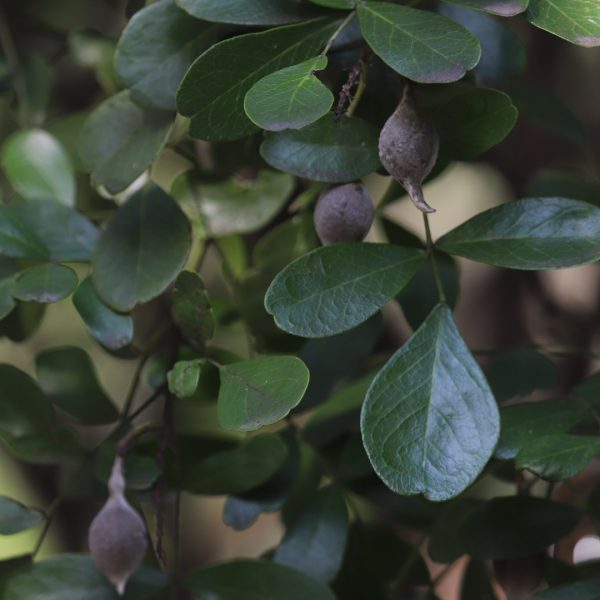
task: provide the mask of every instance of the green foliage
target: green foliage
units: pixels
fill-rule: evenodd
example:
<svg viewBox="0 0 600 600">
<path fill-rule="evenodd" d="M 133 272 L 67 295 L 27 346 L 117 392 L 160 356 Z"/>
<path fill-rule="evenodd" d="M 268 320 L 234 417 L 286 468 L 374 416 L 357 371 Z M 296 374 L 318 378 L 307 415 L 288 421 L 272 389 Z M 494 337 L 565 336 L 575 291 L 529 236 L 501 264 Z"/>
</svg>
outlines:
<svg viewBox="0 0 600 600">
<path fill-rule="evenodd" d="M 540 572 L 530 595 L 542 599 L 598 598 L 597 564 L 564 565 L 570 535 L 596 522 L 599 495 L 595 472 L 600 449 L 600 374 L 597 370 L 597 263 L 600 258 L 600 207 L 595 124 L 588 117 L 594 91 L 586 77 L 598 56 L 584 48 L 600 46 L 600 13 L 594 0 L 386 0 L 131 0 L 125 3 L 61 0 L 54 3 L 9 3 L 0 10 L 0 285 L 0 455 L 13 458 L 43 500 L 0 495 L 0 537 L 37 529 L 40 538 L 25 554 L 0 560 L 1 600 L 117 600 L 104 566 L 84 553 L 87 526 L 104 501 L 113 466 L 123 464 L 128 503 L 144 518 L 151 547 L 124 589 L 124 600 L 154 600 L 189 595 L 214 600 L 382 600 L 435 597 L 442 576 L 431 577 L 431 560 L 462 572 L 459 596 L 465 600 L 518 596 L 512 577 L 540 558 Z M 422 170 L 424 144 L 437 159 L 425 183 L 425 195 L 443 195 L 463 172 L 476 172 L 485 183 L 474 207 L 453 193 L 416 221 L 403 212 L 403 187 L 381 168 L 380 131 L 409 87 L 416 109 L 397 115 L 398 136 L 384 145 L 407 158 L 397 171 Z M 314 225 L 314 205 L 329 185 L 363 184 L 374 201 L 374 222 L 365 242 L 321 246 Z M 190 510 L 193 495 L 222 501 L 222 522 L 235 530 L 250 529 L 261 514 L 278 513 L 284 532 L 264 554 L 213 563 L 212 530 Z M 583 266 L 589 287 L 544 272 Z M 54 556 L 43 540 L 68 526 Z M 507 180 L 499 196 L 491 172 Z M 552 69 L 542 68 L 539 57 L 552 59 Z"/>
</svg>

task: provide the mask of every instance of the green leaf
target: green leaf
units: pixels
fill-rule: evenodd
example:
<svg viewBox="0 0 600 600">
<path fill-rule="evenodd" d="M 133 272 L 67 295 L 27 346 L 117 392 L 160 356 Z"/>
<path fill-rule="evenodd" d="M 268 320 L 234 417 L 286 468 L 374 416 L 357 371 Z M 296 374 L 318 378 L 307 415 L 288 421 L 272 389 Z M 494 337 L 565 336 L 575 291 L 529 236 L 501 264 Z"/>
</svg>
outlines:
<svg viewBox="0 0 600 600">
<path fill-rule="evenodd" d="M 354 8 L 357 3 L 357 0 L 308 0 L 317 5 L 329 8 L 343 9 L 347 9 Z"/>
<path fill-rule="evenodd" d="M 257 487 L 264 483 L 278 470 L 285 460 L 288 452 L 287 447 L 280 437 L 274 434 L 259 434 L 249 439 L 235 448 L 215 453 L 205 458 L 199 459 L 195 456 L 193 461 L 182 466 L 182 478 L 188 491 L 195 494 L 217 495 L 242 493 Z"/>
<path fill-rule="evenodd" d="M 333 31 L 335 26 L 330 20 L 320 19 L 311 22 L 271 29 L 267 31 L 239 36 L 218 43 L 201 55 L 192 65 L 181 83 L 177 96 L 178 111 L 185 116 L 192 117 L 189 133 L 193 136 L 208 140 L 232 140 L 244 137 L 257 130 L 257 126 L 251 122 L 244 112 L 244 97 L 253 85 L 268 74 L 311 58 L 319 51 Z"/>
<path fill-rule="evenodd" d="M 273 558 L 275 563 L 299 570 L 324 583 L 328 583 L 334 580 L 341 566 L 348 535 L 349 521 L 347 508 L 343 493 L 337 487 L 328 487 L 320 490 L 312 501 L 288 529 Z"/>
<path fill-rule="evenodd" d="M 593 262 L 600 258 L 600 208 L 583 202 L 561 198 L 536 198 L 515 201 L 495 207 L 477 215 L 439 239 L 435 244 L 443 251 L 481 262 L 503 267 L 528 270 L 557 269 Z"/>
<path fill-rule="evenodd" d="M 580 581 L 563 585 L 546 590 L 533 596 L 531 600 L 597 600 L 600 596 L 600 580 L 590 580 L 588 581 Z"/>
<path fill-rule="evenodd" d="M 381 167 L 377 148 L 379 132 L 373 125 L 359 118 L 344 118 L 336 124 L 333 115 L 329 114 L 302 129 L 266 134 L 265 139 L 260 149 L 261 156 L 271 165 L 277 169 L 315 181 L 339 183 L 355 180 L 376 170 Z"/>
<path fill-rule="evenodd" d="M 11 535 L 34 527 L 44 520 L 44 516 L 41 511 L 28 507 L 12 499 L 5 496 L 0 496 L 0 535 Z"/>
<path fill-rule="evenodd" d="M 596 0 L 530 0 L 528 10 L 526 14 L 527 19 L 534 25 L 575 44 L 587 47 L 600 46 L 600 11 Z"/>
<path fill-rule="evenodd" d="M 7 139 L 2 150 L 2 165 L 9 182 L 18 194 L 27 199 L 52 199 L 68 206 L 73 206 L 75 202 L 75 176 L 73 166 L 66 152 L 57 140 L 46 131 L 39 129 L 30 129 L 17 132 Z"/>
<path fill-rule="evenodd" d="M 123 205 L 109 222 L 96 247 L 92 263 L 92 276 L 95 288 L 102 300 L 118 311 L 130 311 L 136 304 L 149 301 L 164 291 L 175 279 L 185 264 L 191 243 L 190 223 L 175 202 L 157 186 L 150 185 L 135 194 Z"/>
<path fill-rule="evenodd" d="M 15 301 L 12 295 L 13 280 L 11 276 L 1 280 L 0 281 L 0 321 L 6 317 L 12 312 L 16 305 Z"/>
<path fill-rule="evenodd" d="M 582 405 L 576 402 L 565 400 L 555 400 L 540 402 L 531 402 L 511 405 L 501 408 L 501 434 L 495 452 L 495 457 L 503 459 L 513 459 L 538 438 L 544 435 L 564 433 L 568 431 L 586 417 L 587 409 Z"/>
<path fill-rule="evenodd" d="M 454 96 L 433 113 L 431 117 L 439 133 L 441 142 L 441 152 L 447 157 L 458 160 L 470 160 L 502 141 L 512 129 L 516 122 L 518 113 L 509 96 L 496 90 L 478 87 L 472 87 Z"/>
<path fill-rule="evenodd" d="M 176 6 L 174 0 L 161 0 L 154 4 L 147 6 L 135 14 L 124 29 L 117 47 L 115 57 L 115 67 L 118 75 L 131 92 L 131 96 L 134 101 L 150 108 L 169 110 L 175 110 L 175 97 L 178 86 L 190 64 L 211 42 L 215 30 L 207 24 L 192 18 Z"/>
<path fill-rule="evenodd" d="M 0 251 L 9 256 L 28 258 L 38 261 L 50 260 L 58 262 L 89 262 L 100 232 L 88 219 L 76 211 L 53 201 L 31 201 L 19 201 L 0 207 Z M 3 231 L 8 228 L 9 242 L 7 247 L 3 245 Z M 15 245 L 11 245 L 11 236 Z"/>
<path fill-rule="evenodd" d="M 366 41 L 375 53 L 394 70 L 411 80 L 423 83 L 445 83 L 459 80 L 479 62 L 481 50 L 478 40 L 465 28 L 453 21 L 436 13 L 380 2 L 367 2 L 358 6 L 358 13 L 361 30 Z"/>
<path fill-rule="evenodd" d="M 314 74 L 325 69 L 328 61 L 326 56 L 317 56 L 299 64 L 276 71 L 255 83 L 245 96 L 244 109 L 249 118 L 258 126 L 268 131 L 279 131 L 287 129 L 300 129 L 316 121 L 328 113 L 334 101 L 333 94 Z"/>
<path fill-rule="evenodd" d="M 119 597 L 114 588 L 102 573 L 96 570 L 89 555 L 71 554 L 59 554 L 34 563 L 30 567 L 19 572 L 8 581 L 3 600 L 49 600 L 54 597 L 63 600 L 81 600 L 85 598 L 92 600 L 115 600 Z M 156 570 L 142 567 L 129 580 L 122 600 L 158 600 L 166 594 L 169 581 L 167 575 Z"/>
<path fill-rule="evenodd" d="M 439 305 L 409 341 L 398 350 L 376 377 L 368 392 L 361 414 L 361 430 L 366 451 L 377 474 L 396 493 L 406 495 L 422 493 L 430 500 L 439 501 L 454 497 L 471 484 L 485 466 L 495 447 L 500 428 L 498 409 L 484 376 L 457 330 L 450 309 L 444 305 Z"/>
<path fill-rule="evenodd" d="M 558 378 L 556 366 L 548 357 L 530 348 L 517 348 L 517 349 L 495 355 L 489 363 L 486 369 L 486 377 L 497 401 L 502 402 L 521 396 L 525 396 L 538 389 L 552 389 L 558 384 Z"/>
<path fill-rule="evenodd" d="M 308 386 L 310 374 L 303 362 L 298 358 L 290 356 L 270 356 L 226 365 L 220 368 L 220 376 L 221 384 L 218 401 L 218 410 L 219 422 L 224 428 L 239 431 L 251 431 L 270 424 L 276 423 L 289 414 L 290 410 L 299 404 Z"/>
<path fill-rule="evenodd" d="M 405 286 L 425 259 L 424 253 L 418 250 L 385 244 L 356 243 L 331 245 L 319 248 L 295 260 L 276 276 L 268 290 L 265 299 L 265 307 L 274 317 L 278 327 L 289 333 L 306 337 L 320 337 L 332 335 L 351 329 L 368 319 Z"/>
<path fill-rule="evenodd" d="M 216 326 L 205 285 L 200 275 L 191 271 L 183 271 L 177 277 L 173 291 L 173 304 L 172 308 L 174 321 L 183 335 L 195 346 L 202 349 L 213 337 Z"/>
<path fill-rule="evenodd" d="M 177 0 L 178 5 L 196 18 L 210 21 L 243 25 L 278 25 L 300 21 L 306 18 L 309 13 L 303 8 L 298 0 Z"/>
<path fill-rule="evenodd" d="M 83 349 L 75 347 L 65 347 L 47 349 L 36 356 L 36 370 L 38 382 L 41 388 L 50 400 L 62 410 L 82 423 L 88 425 L 96 425 L 110 423 L 116 420 L 118 416 L 117 410 L 99 383 L 91 359 Z"/>
<path fill-rule="evenodd" d="M 540 436 L 532 437 L 519 452 L 516 458 L 516 468 L 521 469 L 527 469 L 545 479 L 562 480 L 572 477 L 584 469 L 594 457 L 600 454 L 600 438 L 589 436 L 572 435 L 560 433 L 549 436 L 547 430 Z"/>
<path fill-rule="evenodd" d="M 254 180 L 247 180 L 240 178 L 233 178 L 221 183 L 205 184 L 196 180 L 193 175 L 185 174 L 175 183 L 173 194 L 195 221 L 211 236 L 223 236 L 235 233 L 248 233 L 258 230 L 274 218 L 287 202 L 294 187 L 294 179 L 289 175 L 268 170 L 260 170 Z"/>
<path fill-rule="evenodd" d="M 487 12 L 504 17 L 514 16 L 523 12 L 526 10 L 530 0 L 446 0 L 453 3 L 470 8 Z"/>
<path fill-rule="evenodd" d="M 194 395 L 199 383 L 202 366 L 205 361 L 197 359 L 193 360 L 176 362 L 171 370 L 167 374 L 168 387 L 170 392 L 179 398 L 188 398 Z"/>
<path fill-rule="evenodd" d="M 89 331 L 102 345 L 111 350 L 117 350 L 130 344 L 133 339 L 134 329 L 132 316 L 117 313 L 102 302 L 94 288 L 91 278 L 87 277 L 78 287 L 72 298 L 73 304 Z"/>
<path fill-rule="evenodd" d="M 581 518 L 581 512 L 571 506 L 536 497 L 515 496 L 493 498 L 470 511 L 461 526 L 458 535 L 463 543 L 465 552 L 479 559 L 508 559 L 525 557 L 542 550 L 561 539 L 577 526 Z"/>
<path fill-rule="evenodd" d="M 593 404 L 597 404 L 600 403 L 600 371 L 596 371 L 589 376 L 580 383 L 571 391 L 570 395 L 575 398 L 580 399 Z"/>
<path fill-rule="evenodd" d="M 191 573 L 184 578 L 184 586 L 196 596 L 215 600 L 335 600 L 333 593 L 321 583 L 294 569 L 266 561 L 245 559 L 223 563 Z"/>
<path fill-rule="evenodd" d="M 167 139 L 173 119 L 173 113 L 144 108 L 134 103 L 127 91 L 123 91 L 100 104 L 87 118 L 82 128 L 79 146 L 79 154 L 85 169 L 92 174 L 94 181 L 106 187 L 109 192 L 115 193 L 124 189 L 145 171 L 155 158 Z"/>
<path fill-rule="evenodd" d="M 24 270 L 17 274 L 14 279 L 12 289 L 13 295 L 16 299 L 41 303 L 55 303 L 69 296 L 76 289 L 78 282 L 77 274 L 68 267 L 52 263 L 48 263 Z"/>
<path fill-rule="evenodd" d="M 371 373 L 348 386 L 343 388 L 325 402 L 318 406 L 306 423 L 302 431 L 302 437 L 311 444 L 318 447 L 324 446 L 349 429 L 353 424 L 357 423 L 363 401 L 374 378 L 375 373 Z"/>
</svg>

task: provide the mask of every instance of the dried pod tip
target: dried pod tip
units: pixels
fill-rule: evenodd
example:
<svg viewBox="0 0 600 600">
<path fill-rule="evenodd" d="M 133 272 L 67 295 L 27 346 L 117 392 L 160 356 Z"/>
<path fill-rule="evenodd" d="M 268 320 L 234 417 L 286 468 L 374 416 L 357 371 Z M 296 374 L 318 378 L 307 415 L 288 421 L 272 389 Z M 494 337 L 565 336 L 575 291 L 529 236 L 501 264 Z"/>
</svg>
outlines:
<svg viewBox="0 0 600 600">
<path fill-rule="evenodd" d="M 136 571 L 143 559 L 147 549 L 146 528 L 144 521 L 127 501 L 124 495 L 125 483 L 123 472 L 122 457 L 116 457 L 109 483 L 109 498 L 90 526 L 88 539 L 91 556 L 96 566 L 109 580 L 115 587 L 119 595 L 123 595 L 128 578 Z"/>
<path fill-rule="evenodd" d="M 317 202 L 314 213 L 314 223 L 319 238 L 323 244 L 329 244 L 361 241 L 367 234 L 373 222 L 374 212 L 372 200 L 366 188 L 362 183 L 356 182 L 330 188 L 321 194 Z"/>
<path fill-rule="evenodd" d="M 426 213 L 436 212 L 424 200 L 422 189 L 422 182 L 431 171 L 438 157 L 439 145 L 439 137 L 433 125 L 419 114 L 410 88 L 406 83 L 400 102 L 381 130 L 379 141 L 379 153 L 382 164 L 390 174 L 403 185 L 417 208 Z"/>
</svg>

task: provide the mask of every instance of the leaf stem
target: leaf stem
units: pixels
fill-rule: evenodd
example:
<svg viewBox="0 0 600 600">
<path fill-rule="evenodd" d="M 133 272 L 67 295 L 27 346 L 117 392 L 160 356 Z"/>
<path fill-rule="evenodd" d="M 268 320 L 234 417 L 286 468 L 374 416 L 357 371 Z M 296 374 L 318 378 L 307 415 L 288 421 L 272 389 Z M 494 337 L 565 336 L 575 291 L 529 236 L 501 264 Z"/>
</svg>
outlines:
<svg viewBox="0 0 600 600">
<path fill-rule="evenodd" d="M 438 268 L 437 262 L 435 258 L 435 250 L 430 227 L 428 214 L 423 213 L 423 218 L 426 236 L 426 243 L 427 253 L 430 257 L 435 284 L 437 289 L 439 301 L 445 304 L 447 302 Z"/>
<path fill-rule="evenodd" d="M 340 25 L 334 32 L 328 40 L 324 48 L 320 54 L 320 56 L 326 56 L 337 38 L 354 17 L 356 13 L 353 9 L 347 16 Z"/>
<path fill-rule="evenodd" d="M 367 74 L 368 67 L 366 62 L 362 62 L 358 84 L 351 103 L 346 112 L 346 117 L 351 117 L 354 113 L 359 103 L 366 88 L 366 84 Z"/>
</svg>

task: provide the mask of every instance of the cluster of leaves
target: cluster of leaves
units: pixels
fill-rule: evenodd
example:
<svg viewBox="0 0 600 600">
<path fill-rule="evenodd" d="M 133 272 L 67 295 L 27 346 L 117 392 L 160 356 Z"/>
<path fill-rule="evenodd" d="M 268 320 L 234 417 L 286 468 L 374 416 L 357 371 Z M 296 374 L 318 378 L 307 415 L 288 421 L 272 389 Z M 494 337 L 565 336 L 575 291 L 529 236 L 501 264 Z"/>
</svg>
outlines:
<svg viewBox="0 0 600 600">
<path fill-rule="evenodd" d="M 434 597 L 434 584 L 419 553 L 388 525 L 395 522 L 418 532 L 432 560 L 449 565 L 466 553 L 472 560 L 464 578 L 463 598 L 491 595 L 489 563 L 531 557 L 563 539 L 596 505 L 577 507 L 526 494 L 484 500 L 467 490 L 476 480 L 521 482 L 532 474 L 550 482 L 571 478 L 600 453 L 600 438 L 591 434 L 600 381 L 598 373 L 559 400 L 506 402 L 555 385 L 555 365 L 544 356 L 527 349 L 492 360 L 486 377 L 461 336 L 451 312 L 459 288 L 455 256 L 509 269 L 540 270 L 570 267 L 600 260 L 600 208 L 546 181 L 551 193 L 507 203 L 479 214 L 427 246 L 379 214 L 388 242 L 317 246 L 310 208 L 324 185 L 353 181 L 380 170 L 378 132 L 399 98 L 400 78 L 424 85 L 414 86 L 419 104 L 438 129 L 442 145 L 436 176 L 453 160 L 472 160 L 505 138 L 536 92 L 513 84 L 525 66 L 520 38 L 498 18 L 519 15 L 535 26 L 581 46 L 600 46 L 600 16 L 596 3 L 585 0 L 459 0 L 433 7 L 365 0 L 162 0 L 129 4 L 133 14 L 115 44 L 84 32 L 69 35 L 69 53 L 96 77 L 107 98 L 85 113 L 45 121 L 45 69 L 15 46 L 3 12 L 0 27 L 7 76 L 4 90 L 16 103 L 17 130 L 2 144 L 1 163 L 10 200 L 0 208 L 0 330 L 13 341 L 27 340 L 41 322 L 45 305 L 69 298 L 93 338 L 114 356 L 139 359 L 136 387 L 142 381 L 150 396 L 132 411 L 133 389 L 120 411 L 99 384 L 91 360 L 81 347 L 55 347 L 37 354 L 35 378 L 8 364 L 0 365 L 0 441 L 15 456 L 26 463 L 53 465 L 63 475 L 59 499 L 70 494 L 67 472 L 79 473 L 92 463 L 97 480 L 78 493 L 100 505 L 116 443 L 159 401 L 165 405 L 163 433 L 132 445 L 127 458 L 128 490 L 140 504 L 151 505 L 149 491 L 160 485 L 166 494 L 227 495 L 222 519 L 235 530 L 249 528 L 261 514 L 281 511 L 287 533 L 269 557 L 211 565 L 184 574 L 143 567 L 127 586 L 126 599 L 161 598 L 168 586 L 181 586 L 197 596 L 231 600 L 252 594 L 265 600 L 390 598 L 419 588 Z M 63 554 L 33 563 L 31 554 L 0 563 L 0 597 L 11 600 L 48 597 L 113 599 L 115 593 L 84 554 Z M 554 587 L 538 598 L 596 598 L 600 585 L 579 570 L 546 558 L 540 579 Z M 396 352 L 382 346 L 382 306 L 398 301 L 415 333 Z M 0 534 L 9 535 L 49 521 L 52 516 L 0 497 Z M 553 101 L 545 124 L 572 138 L 579 136 L 561 104 Z M 205 263 L 218 258 L 227 288 L 203 278 Z M 109 437 L 92 446 L 85 427 L 113 424 Z M 229 337 L 247 336 L 249 352 L 226 346 Z"/>
</svg>

